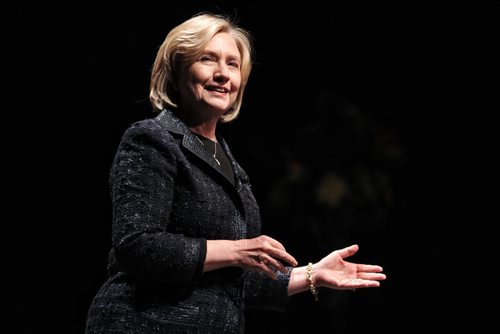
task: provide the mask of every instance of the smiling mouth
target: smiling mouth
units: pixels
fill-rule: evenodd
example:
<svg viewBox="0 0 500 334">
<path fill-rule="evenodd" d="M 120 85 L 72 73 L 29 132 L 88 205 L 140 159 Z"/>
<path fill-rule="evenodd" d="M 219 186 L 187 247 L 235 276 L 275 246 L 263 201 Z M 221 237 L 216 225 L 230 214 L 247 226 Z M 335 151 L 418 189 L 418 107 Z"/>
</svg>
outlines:
<svg viewBox="0 0 500 334">
<path fill-rule="evenodd" d="M 207 86 L 206 85 L 205 89 L 212 92 L 223 93 L 228 93 L 229 91 L 229 90 L 223 87 Z"/>
</svg>

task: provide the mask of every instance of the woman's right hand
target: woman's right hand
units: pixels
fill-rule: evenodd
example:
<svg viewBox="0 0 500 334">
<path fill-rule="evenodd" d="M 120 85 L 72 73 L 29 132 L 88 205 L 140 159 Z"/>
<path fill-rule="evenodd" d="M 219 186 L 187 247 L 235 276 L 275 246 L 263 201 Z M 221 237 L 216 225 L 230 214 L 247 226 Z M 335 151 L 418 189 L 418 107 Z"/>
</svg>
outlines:
<svg viewBox="0 0 500 334">
<path fill-rule="evenodd" d="M 294 267 L 298 264 L 295 258 L 287 252 L 282 244 L 276 240 L 266 235 L 262 235 L 258 237 L 250 239 L 243 239 L 235 241 L 236 255 L 236 261 L 239 266 L 245 269 L 263 272 L 275 280 L 277 276 L 276 270 L 286 274 L 288 272 L 284 264 L 284 262 Z"/>
</svg>

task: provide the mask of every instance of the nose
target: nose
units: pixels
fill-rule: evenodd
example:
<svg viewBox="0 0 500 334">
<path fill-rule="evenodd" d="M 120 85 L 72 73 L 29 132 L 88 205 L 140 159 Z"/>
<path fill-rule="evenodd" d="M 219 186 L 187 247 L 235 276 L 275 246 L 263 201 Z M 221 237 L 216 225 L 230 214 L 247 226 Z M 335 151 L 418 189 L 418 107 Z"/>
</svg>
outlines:
<svg viewBox="0 0 500 334">
<path fill-rule="evenodd" d="M 222 63 L 219 63 L 214 73 L 214 80 L 219 83 L 224 83 L 228 81 L 229 79 L 229 69 L 228 69 L 226 64 Z"/>
</svg>

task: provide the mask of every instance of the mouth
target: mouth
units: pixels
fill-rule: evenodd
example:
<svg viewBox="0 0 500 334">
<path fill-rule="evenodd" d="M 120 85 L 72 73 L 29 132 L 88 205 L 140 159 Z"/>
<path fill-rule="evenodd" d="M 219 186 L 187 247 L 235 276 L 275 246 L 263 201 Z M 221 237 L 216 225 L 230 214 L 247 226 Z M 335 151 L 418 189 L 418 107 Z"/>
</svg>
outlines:
<svg viewBox="0 0 500 334">
<path fill-rule="evenodd" d="M 205 89 L 212 92 L 216 92 L 219 93 L 224 94 L 229 92 L 229 89 L 223 87 L 217 86 L 205 86 Z"/>
</svg>

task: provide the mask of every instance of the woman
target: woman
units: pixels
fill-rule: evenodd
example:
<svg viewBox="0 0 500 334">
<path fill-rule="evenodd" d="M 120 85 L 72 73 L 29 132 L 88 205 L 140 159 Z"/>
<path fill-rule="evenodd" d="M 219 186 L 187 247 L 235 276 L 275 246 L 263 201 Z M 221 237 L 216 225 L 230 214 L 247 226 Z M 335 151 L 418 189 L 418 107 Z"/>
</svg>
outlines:
<svg viewBox="0 0 500 334">
<path fill-rule="evenodd" d="M 244 329 L 244 307 L 258 307 L 284 311 L 289 295 L 308 290 L 318 298 L 318 288 L 351 289 L 378 286 L 385 277 L 380 266 L 350 263 L 344 260 L 358 251 L 357 244 L 332 252 L 317 263 L 296 268 L 297 262 L 276 239 L 260 234 L 259 210 L 245 172 L 236 161 L 224 139 L 217 135 L 216 129 L 218 122 L 230 122 L 238 116 L 252 64 L 250 35 L 223 16 L 200 13 L 171 30 L 159 50 L 152 71 L 150 98 L 154 109 L 159 112 L 155 118 L 139 121 L 127 129 L 118 148 L 110 175 L 113 211 L 112 249 L 109 259 L 109 277 L 95 296 L 89 311 L 86 328 L 87 333 L 127 332 L 132 333 L 198 332 L 203 333 L 241 333 Z"/>
</svg>

